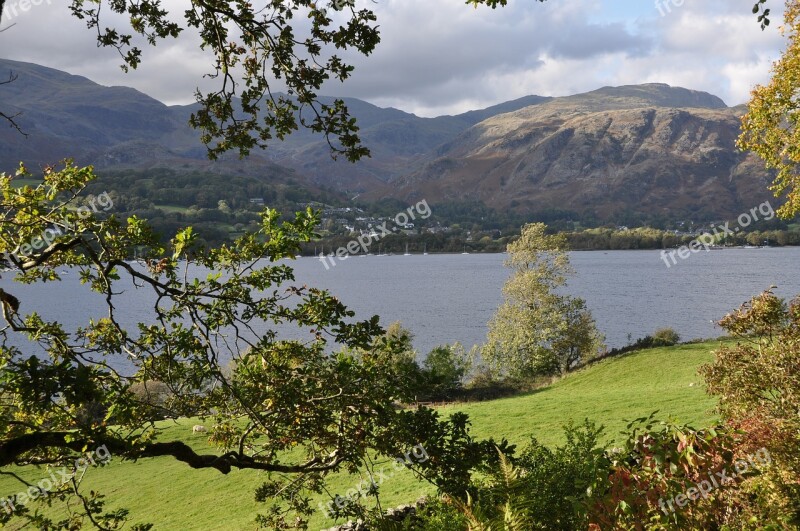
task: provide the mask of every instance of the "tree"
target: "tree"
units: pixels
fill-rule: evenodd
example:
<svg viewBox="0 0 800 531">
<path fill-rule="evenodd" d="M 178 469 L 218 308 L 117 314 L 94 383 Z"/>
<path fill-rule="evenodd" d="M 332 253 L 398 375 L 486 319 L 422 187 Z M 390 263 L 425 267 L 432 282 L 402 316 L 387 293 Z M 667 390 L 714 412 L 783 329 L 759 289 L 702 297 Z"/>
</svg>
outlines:
<svg viewBox="0 0 800 531">
<path fill-rule="evenodd" d="M 358 128 L 341 98 L 329 103 L 319 102 L 317 91 L 330 79 L 345 81 L 354 69 L 330 50 L 352 51 L 369 56 L 380 40 L 375 14 L 369 9 L 356 9 L 354 0 L 333 0 L 326 2 L 311 0 L 281 0 L 255 3 L 218 0 L 195 0 L 185 3 L 184 9 L 167 10 L 160 0 L 140 0 L 135 2 L 71 0 L 69 8 L 74 16 L 85 21 L 88 27 L 96 31 L 98 46 L 113 48 L 119 53 L 124 71 L 137 68 L 143 59 L 143 52 L 135 43 L 139 38 L 154 46 L 163 39 L 177 38 L 187 29 L 199 33 L 202 47 L 214 54 L 208 77 L 218 81 L 217 89 L 204 93 L 198 90 L 195 95 L 200 108 L 190 116 L 190 125 L 199 129 L 209 157 L 214 159 L 230 149 L 246 156 L 253 148 L 264 148 L 274 139 L 281 140 L 301 126 L 322 134 L 328 142 L 332 156 L 343 155 L 352 162 L 370 154 L 357 135 Z M 109 12 L 128 17 L 130 27 L 122 29 L 105 26 L 105 17 Z M 282 83 L 285 94 L 275 91 L 277 83 Z M 5 1 L 0 3 L 0 17 Z"/>
<path fill-rule="evenodd" d="M 724 420 L 741 433 L 743 449 L 751 453 L 763 449 L 771 456 L 772 465 L 750 492 L 748 508 L 753 521 L 766 522 L 786 519 L 796 526 L 800 519 L 800 432 L 800 297 L 788 304 L 769 289 L 724 317 L 719 324 L 736 340 L 736 344 L 724 344 L 716 351 L 713 363 L 703 366 L 700 371 L 706 382 L 708 391 L 719 399 L 718 408 Z"/>
<path fill-rule="evenodd" d="M 326 291 L 294 285 L 292 269 L 281 260 L 295 256 L 301 242 L 310 241 L 318 216 L 309 210 L 283 222 L 275 210 L 264 210 L 258 232 L 244 234 L 229 245 L 205 250 L 192 228 L 181 229 L 163 249 L 146 223 L 134 216 L 124 222 L 75 207 L 86 184 L 95 177 L 91 169 L 69 165 L 45 171 L 43 185 L 15 187 L 16 176 L 0 175 L 0 250 L 17 283 L 58 282 L 66 268 L 105 301 L 105 311 L 74 330 L 42 316 L 7 285 L 0 292 L 5 327 L 0 332 L 0 468 L 15 465 L 65 466 L 85 452 L 99 448 L 119 459 L 173 458 L 195 469 L 210 468 L 227 475 L 232 469 L 253 469 L 279 474 L 264 481 L 255 495 L 268 505 L 260 523 L 270 528 L 305 528 L 305 515 L 311 512 L 303 493 L 323 491 L 325 475 L 340 470 L 356 471 L 368 466 L 367 451 L 387 456 L 401 455 L 421 443 L 431 459 L 414 465 L 415 473 L 451 493 L 465 492 L 472 468 L 493 451 L 494 442 L 476 443 L 467 434 L 467 418 L 461 414 L 443 422 L 433 410 L 399 410 L 395 403 L 411 400 L 411 382 L 399 375 L 396 360 L 408 346 L 404 337 L 384 336 L 377 317 L 352 323 L 353 312 Z M 102 495 L 84 492 L 78 479 L 52 490 L 66 504 L 84 508 L 66 521 L 52 521 L 23 503 L 0 512 L 0 523 L 20 517 L 39 529 L 79 528 L 83 518 L 100 529 L 118 528 L 126 518 L 126 511 L 104 512 Z M 202 416 L 209 420 L 210 452 L 197 451 L 179 439 L 165 440 L 156 419 Z M 149 291 L 153 302 L 151 318 L 126 329 L 126 291 L 133 289 Z M 294 326 L 306 340 L 280 339 L 274 327 L 278 322 Z M 142 262 L 128 262 L 135 249 Z M 150 391 L 157 381 L 158 400 Z M 355 503 L 350 515 L 364 509 Z"/>
<path fill-rule="evenodd" d="M 497 370 L 518 376 L 548 375 L 566 372 L 580 362 L 595 355 L 602 344 L 602 339 L 583 300 L 556 292 L 566 284 L 566 276 L 572 272 L 566 249 L 566 241 L 564 235 L 548 235 L 544 223 L 523 226 L 520 238 L 508 246 L 508 258 L 504 264 L 514 272 L 503 288 L 505 300 L 489 323 L 487 342 L 482 352 L 485 360 Z"/>
<path fill-rule="evenodd" d="M 465 378 L 471 370 L 471 357 L 460 343 L 439 346 L 430 351 L 423 362 L 423 377 L 425 381 L 425 390 L 431 394 L 430 398 L 436 399 L 447 398 L 453 393 L 461 389 Z"/>
<path fill-rule="evenodd" d="M 782 30 L 788 37 L 788 45 L 781 58 L 773 66 L 773 77 L 768 85 L 754 88 L 748 111 L 742 119 L 742 132 L 737 145 L 744 150 L 751 150 L 764 160 L 769 167 L 778 171 L 770 188 L 778 197 L 785 196 L 786 202 L 777 212 L 782 218 L 789 219 L 800 212 L 800 161 L 800 99 L 797 92 L 800 88 L 800 0 L 787 0 L 784 19 L 785 24 Z"/>
</svg>

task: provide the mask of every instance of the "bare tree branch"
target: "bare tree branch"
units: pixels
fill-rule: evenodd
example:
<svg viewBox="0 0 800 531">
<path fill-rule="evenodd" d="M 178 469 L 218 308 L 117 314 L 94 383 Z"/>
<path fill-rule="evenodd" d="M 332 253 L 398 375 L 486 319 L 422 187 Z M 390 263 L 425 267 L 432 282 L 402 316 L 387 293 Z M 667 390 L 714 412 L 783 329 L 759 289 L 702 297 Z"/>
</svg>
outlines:
<svg viewBox="0 0 800 531">
<path fill-rule="evenodd" d="M 10 127 L 14 128 L 21 134 L 26 137 L 29 136 L 21 128 L 15 119 L 22 113 L 18 113 L 10 116 L 0 111 L 0 119 L 5 120 L 9 123 Z M 14 82 L 18 77 L 10 71 L 8 79 L 4 81 L 0 81 L 0 85 L 8 84 Z M 2 7 L 5 0 L 0 0 L 0 20 L 2 20 Z M 9 28 L 5 28 L 0 31 L 4 31 Z"/>
</svg>

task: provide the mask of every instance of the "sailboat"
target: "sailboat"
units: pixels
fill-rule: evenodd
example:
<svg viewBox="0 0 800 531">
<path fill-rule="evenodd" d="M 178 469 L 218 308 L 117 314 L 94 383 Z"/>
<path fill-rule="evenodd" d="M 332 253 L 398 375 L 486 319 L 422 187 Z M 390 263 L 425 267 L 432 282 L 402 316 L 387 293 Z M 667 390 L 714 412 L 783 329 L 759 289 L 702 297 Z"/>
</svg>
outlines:
<svg viewBox="0 0 800 531">
<path fill-rule="evenodd" d="M 428 255 L 427 251 L 427 247 L 425 243 L 424 245 L 424 248 L 423 255 L 426 256 Z"/>
<path fill-rule="evenodd" d="M 408 248 L 408 243 L 406 243 L 405 251 L 404 256 L 410 256 L 410 254 Z"/>
<path fill-rule="evenodd" d="M 466 249 L 466 245 L 464 245 L 464 252 L 460 253 L 463 255 L 467 255 L 470 254 Z"/>
</svg>

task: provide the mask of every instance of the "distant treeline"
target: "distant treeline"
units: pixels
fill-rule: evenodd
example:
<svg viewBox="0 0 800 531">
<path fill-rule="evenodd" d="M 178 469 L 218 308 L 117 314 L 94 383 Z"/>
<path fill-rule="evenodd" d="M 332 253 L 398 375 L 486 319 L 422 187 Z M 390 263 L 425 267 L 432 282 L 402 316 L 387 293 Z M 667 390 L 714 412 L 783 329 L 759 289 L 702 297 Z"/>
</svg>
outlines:
<svg viewBox="0 0 800 531">
<path fill-rule="evenodd" d="M 576 250 L 619 250 L 642 249 L 668 249 L 687 245 L 696 239 L 698 235 L 677 234 L 673 231 L 668 231 L 650 228 L 636 228 L 628 230 L 622 230 L 606 228 L 598 228 L 565 233 L 571 249 Z M 724 237 L 720 235 L 716 244 L 724 246 L 742 246 L 746 245 L 759 246 L 789 246 L 800 245 L 800 232 L 787 230 L 768 230 L 764 231 L 741 232 Z"/>
<path fill-rule="evenodd" d="M 511 238 L 507 237 L 492 239 L 489 235 L 477 240 L 469 239 L 462 234 L 433 234 L 427 233 L 416 235 L 399 235 L 393 234 L 380 239 L 371 240 L 366 246 L 366 253 L 377 254 L 403 254 L 407 251 L 412 254 L 431 253 L 453 253 L 472 252 L 493 253 L 504 252 Z M 336 253 L 338 249 L 346 249 L 351 242 L 359 242 L 358 237 L 354 235 L 342 235 L 304 244 L 303 249 L 303 255 L 324 254 Z M 364 254 L 364 246 L 359 245 L 359 250 L 356 254 Z"/>
<path fill-rule="evenodd" d="M 467 237 L 462 231 L 444 234 L 392 235 L 370 242 L 367 246 L 367 253 L 402 254 L 408 249 L 411 254 L 427 253 L 488 253 L 505 252 L 507 244 L 516 236 L 497 237 L 497 232 L 488 231 Z M 691 243 L 697 236 L 650 228 L 637 228 L 626 230 L 607 228 L 597 228 L 564 233 L 571 250 L 652 250 L 676 248 Z M 718 239 L 717 246 L 791 246 L 800 245 L 800 232 L 787 230 L 770 230 L 741 233 Z M 305 244 L 303 248 L 303 255 L 335 253 L 339 249 L 346 249 L 350 243 L 358 240 L 356 235 L 341 235 Z M 364 250 L 360 245 L 358 255 Z"/>
<path fill-rule="evenodd" d="M 167 239 L 186 226 L 193 226 L 206 245 L 219 245 L 246 231 L 256 230 L 260 222 L 259 212 L 267 205 L 290 217 L 310 203 L 323 204 L 335 207 L 360 206 L 364 211 L 358 215 L 390 219 L 410 206 L 397 199 L 386 199 L 373 203 L 352 203 L 339 194 L 322 188 L 310 189 L 298 182 L 292 174 L 279 169 L 265 170 L 258 175 L 221 175 L 188 170 L 157 169 L 100 172 L 101 177 L 87 186 L 87 193 L 97 195 L 107 192 L 114 202 L 113 213 L 122 219 L 134 215 L 147 220 L 163 238 Z M 523 216 L 510 209 L 502 211 L 495 210 L 478 201 L 467 200 L 432 204 L 430 218 L 417 221 L 417 229 L 436 231 L 419 234 L 393 234 L 371 241 L 367 252 L 393 254 L 412 253 L 503 252 L 525 223 L 545 222 L 551 231 L 565 233 L 572 250 L 664 249 L 689 244 L 696 236 L 670 230 L 692 226 L 690 221 L 640 220 L 634 216 L 616 222 L 632 226 L 656 227 L 622 230 L 615 226 L 598 227 L 598 222 L 592 216 L 556 209 Z M 800 231 L 776 218 L 757 223 L 758 231 L 736 233 L 718 243 L 724 245 L 800 245 Z M 303 255 L 334 252 L 354 240 L 356 235 L 345 234 L 342 226 L 329 220 L 319 228 L 325 239 L 305 245 Z"/>
<path fill-rule="evenodd" d="M 201 243 L 217 247 L 247 230 L 256 230 L 260 223 L 259 212 L 268 206 L 276 209 L 290 219 L 309 202 L 337 202 L 337 196 L 324 190 L 310 190 L 293 180 L 292 176 L 277 171 L 258 175 L 220 175 L 194 171 L 179 172 L 171 169 L 156 168 L 147 170 L 132 170 L 100 172 L 100 177 L 87 185 L 87 193 L 97 195 L 106 192 L 111 196 L 114 206 L 112 213 L 122 220 L 134 215 L 147 220 L 162 238 L 168 239 L 181 229 L 191 225 L 201 237 Z"/>
</svg>

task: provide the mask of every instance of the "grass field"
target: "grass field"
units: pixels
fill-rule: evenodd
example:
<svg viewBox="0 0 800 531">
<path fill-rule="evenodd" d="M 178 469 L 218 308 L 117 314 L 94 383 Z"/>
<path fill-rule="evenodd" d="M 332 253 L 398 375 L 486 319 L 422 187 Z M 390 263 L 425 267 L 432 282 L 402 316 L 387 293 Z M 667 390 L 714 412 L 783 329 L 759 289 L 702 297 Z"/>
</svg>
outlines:
<svg viewBox="0 0 800 531">
<path fill-rule="evenodd" d="M 659 418 L 673 417 L 699 427 L 714 422 L 714 400 L 706 395 L 696 368 L 710 361 L 718 341 L 642 351 L 617 359 L 600 362 L 570 375 L 549 387 L 527 395 L 490 402 L 442 407 L 441 414 L 446 415 L 459 410 L 468 413 L 473 423 L 472 433 L 478 437 L 508 438 L 513 444 L 524 445 L 532 435 L 547 445 L 555 445 L 563 441 L 562 426 L 571 419 L 578 422 L 588 418 L 606 426 L 609 445 L 630 420 L 660 410 Z M 141 460 L 137 463 L 114 460 L 106 467 L 88 469 L 85 481 L 90 488 L 101 490 L 112 502 L 108 508 L 126 507 L 131 510 L 132 522 L 152 522 L 158 531 L 222 530 L 255 530 L 254 515 L 262 508 L 254 500 L 254 490 L 265 476 L 255 471 L 235 471 L 227 475 L 207 470 L 193 470 L 171 458 Z M 412 501 L 433 491 L 404 471 L 394 474 L 389 473 L 381 488 L 382 507 L 389 507 Z M 179 437 L 198 450 L 209 451 L 204 434 L 191 434 L 191 426 L 197 422 L 188 420 L 166 424 L 164 438 Z M 361 479 L 341 474 L 331 478 L 330 489 L 332 493 L 343 494 Z M 0 476 L 0 497 L 20 492 L 20 485 L 7 476 Z M 34 482 L 48 475 L 43 469 L 15 470 L 29 480 Z M 333 523 L 318 513 L 312 521 L 311 529 L 330 527 Z"/>
</svg>

